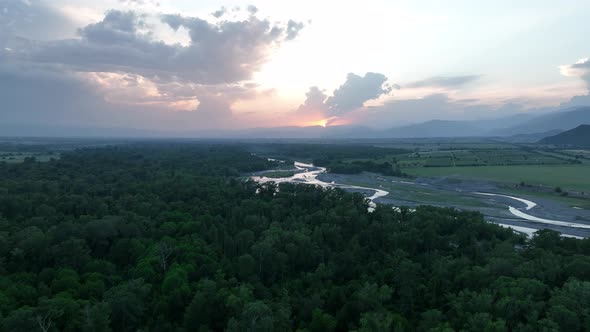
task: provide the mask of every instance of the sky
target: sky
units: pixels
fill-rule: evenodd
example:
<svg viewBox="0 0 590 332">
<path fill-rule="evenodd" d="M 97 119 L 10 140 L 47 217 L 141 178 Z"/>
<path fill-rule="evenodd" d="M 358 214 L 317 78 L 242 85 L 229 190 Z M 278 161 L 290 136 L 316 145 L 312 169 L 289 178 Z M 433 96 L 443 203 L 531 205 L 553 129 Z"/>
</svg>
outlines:
<svg viewBox="0 0 590 332">
<path fill-rule="evenodd" d="M 346 125 L 387 128 L 436 119 L 451 120 L 491 119 L 525 113 L 531 114 L 590 104 L 590 48 L 586 33 L 590 28 L 590 2 L 577 0 L 551 1 L 459 1 L 391 1 L 291 1 L 89 0 L 0 0 L 0 125 L 147 129 L 169 132 L 195 132 L 211 130 L 290 126 L 325 126 Z"/>
</svg>

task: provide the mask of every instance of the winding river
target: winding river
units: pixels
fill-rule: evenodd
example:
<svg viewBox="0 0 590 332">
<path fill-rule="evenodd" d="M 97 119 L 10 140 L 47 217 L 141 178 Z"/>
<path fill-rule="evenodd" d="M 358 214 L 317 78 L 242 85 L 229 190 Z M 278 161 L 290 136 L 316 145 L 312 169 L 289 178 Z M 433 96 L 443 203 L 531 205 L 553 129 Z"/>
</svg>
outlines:
<svg viewBox="0 0 590 332">
<path fill-rule="evenodd" d="M 317 185 L 323 187 L 330 187 L 346 189 L 374 191 L 374 194 L 368 197 L 369 203 L 368 212 L 373 212 L 376 207 L 375 200 L 381 197 L 387 196 L 390 192 L 380 189 L 351 185 L 341 184 L 333 182 L 328 183 L 317 179 L 318 175 L 326 172 L 326 168 L 300 162 L 294 162 L 294 165 L 298 172 L 292 176 L 280 178 L 271 178 L 263 176 L 251 176 L 254 181 L 261 183 L 269 182 L 282 183 L 286 182 L 310 184 Z M 590 225 L 556 220 L 546 219 L 534 216 L 524 212 L 521 209 L 508 205 L 508 209 L 511 214 L 520 219 L 535 223 L 553 225 L 565 227 L 585 229 L 590 229 Z M 526 199 L 513 196 L 492 193 L 474 192 L 473 194 L 479 195 L 503 197 L 517 201 L 526 205 L 523 209 L 527 212 L 538 205 L 534 202 Z M 508 227 L 518 232 L 524 233 L 530 236 L 538 229 L 499 223 L 498 224 L 503 227 Z M 563 236 L 578 237 L 571 235 L 565 235 Z"/>
<path fill-rule="evenodd" d="M 332 187 L 336 188 L 364 190 L 374 191 L 374 194 L 368 197 L 369 203 L 368 211 L 371 212 L 375 211 L 376 205 L 375 200 L 380 197 L 383 197 L 389 194 L 389 192 L 381 189 L 371 188 L 359 186 L 340 184 L 332 182 L 330 183 L 322 181 L 316 178 L 318 175 L 326 172 L 326 168 L 316 166 L 300 162 L 295 162 L 294 165 L 296 169 L 303 172 L 297 173 L 290 177 L 278 178 L 272 178 L 261 176 L 253 176 L 252 179 L 257 182 L 262 183 L 269 182 L 282 183 L 286 182 L 299 183 L 318 185 L 324 187 Z"/>
<path fill-rule="evenodd" d="M 554 220 L 537 217 L 526 213 L 519 209 L 509 205 L 508 208 L 511 214 L 519 218 L 526 220 L 530 222 L 553 225 L 565 227 L 585 229 L 590 229 L 590 225 L 577 223 Z M 526 204 L 525 210 L 530 210 L 538 205 L 531 201 L 524 199 L 516 197 L 506 195 L 487 193 L 483 193 L 477 192 L 473 194 L 491 196 L 495 196 L 509 198 Z"/>
</svg>

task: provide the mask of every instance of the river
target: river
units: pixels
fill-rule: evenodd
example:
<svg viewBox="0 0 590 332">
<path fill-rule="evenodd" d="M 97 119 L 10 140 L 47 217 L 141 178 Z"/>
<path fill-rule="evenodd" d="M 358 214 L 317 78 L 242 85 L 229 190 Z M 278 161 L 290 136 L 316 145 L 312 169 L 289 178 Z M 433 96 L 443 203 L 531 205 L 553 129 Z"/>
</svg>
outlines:
<svg viewBox="0 0 590 332">
<path fill-rule="evenodd" d="M 281 183 L 287 182 L 317 185 L 323 187 L 328 187 L 357 190 L 370 191 L 374 191 L 373 195 L 367 197 L 369 204 L 368 212 L 373 212 L 376 207 L 376 199 L 389 195 L 388 191 L 382 189 L 351 185 L 343 184 L 333 182 L 325 182 L 318 179 L 318 175 L 326 172 L 326 168 L 295 161 L 294 166 L 298 172 L 292 176 L 280 178 L 271 178 L 263 176 L 251 176 L 253 180 L 260 183 L 270 182 Z M 508 209 L 511 214 L 518 218 L 529 222 L 567 227 L 571 228 L 590 229 L 590 225 L 563 221 L 540 218 L 524 212 L 521 209 L 508 205 Z M 473 192 L 477 195 L 494 196 L 508 198 L 519 202 L 525 204 L 524 210 L 528 211 L 536 207 L 537 203 L 523 198 L 493 193 Z M 496 223 L 501 226 L 510 228 L 518 232 L 524 233 L 530 236 L 538 229 L 500 223 Z M 577 236 L 568 235 L 572 237 L 579 237 Z"/>
<path fill-rule="evenodd" d="M 272 178 L 261 176 L 253 176 L 252 179 L 257 182 L 262 183 L 269 182 L 282 183 L 286 182 L 299 183 L 318 185 L 322 187 L 330 187 L 346 189 L 374 191 L 374 194 L 368 197 L 369 203 L 368 211 L 373 212 L 376 207 L 375 199 L 389 195 L 389 192 L 381 189 L 371 188 L 359 186 L 340 184 L 332 182 L 330 183 L 322 181 L 316 178 L 318 175 L 326 172 L 326 168 L 295 161 L 294 164 L 295 168 L 301 172 L 294 174 L 293 176 L 281 178 Z"/>
</svg>

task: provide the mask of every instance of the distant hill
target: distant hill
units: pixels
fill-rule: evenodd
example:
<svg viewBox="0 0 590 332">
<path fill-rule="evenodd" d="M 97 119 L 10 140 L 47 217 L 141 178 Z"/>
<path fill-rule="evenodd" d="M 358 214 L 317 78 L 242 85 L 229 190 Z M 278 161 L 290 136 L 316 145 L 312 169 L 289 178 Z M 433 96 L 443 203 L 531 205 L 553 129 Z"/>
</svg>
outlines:
<svg viewBox="0 0 590 332">
<path fill-rule="evenodd" d="M 521 134 L 505 137 L 499 137 L 498 139 L 502 141 L 513 143 L 535 143 L 542 139 L 546 137 L 553 136 L 563 132 L 562 130 L 553 130 L 541 133 Z"/>
<path fill-rule="evenodd" d="M 510 126 L 524 123 L 536 117 L 530 114 L 518 114 L 513 116 L 501 117 L 496 119 L 474 120 L 432 120 L 415 124 L 392 128 L 381 132 L 380 137 L 407 138 L 420 138 L 449 137 L 479 137 L 490 136 L 493 131 Z"/>
<path fill-rule="evenodd" d="M 399 127 L 388 130 L 382 132 L 382 136 L 386 137 L 403 138 L 413 138 L 456 137 L 481 136 L 482 131 L 476 122 L 464 121 L 430 120 L 426 122 Z"/>
<path fill-rule="evenodd" d="M 590 147 L 590 125 L 586 124 L 579 126 L 575 128 L 553 136 L 546 137 L 538 142 L 542 144 L 563 145 L 574 146 L 586 147 Z"/>
<path fill-rule="evenodd" d="M 590 106 L 585 106 L 540 114 L 533 112 L 492 119 L 478 120 L 434 120 L 386 129 L 347 125 L 322 127 L 318 126 L 299 127 L 295 126 L 240 129 L 215 129 L 188 131 L 172 131 L 148 130 L 128 128 L 109 128 L 91 127 L 0 124 L 0 136 L 91 137 L 161 137 L 255 139 L 339 139 L 360 138 L 364 139 L 389 138 L 437 138 L 460 137 L 493 137 L 522 142 L 536 142 L 540 139 L 556 133 L 572 129 L 582 124 L 590 124 Z"/>
<path fill-rule="evenodd" d="M 546 132 L 557 130 L 565 131 L 576 127 L 582 124 L 590 123 L 590 106 L 584 106 L 553 112 L 538 116 L 523 123 L 491 132 L 491 136 L 509 136 L 525 134 L 530 134 Z"/>
</svg>

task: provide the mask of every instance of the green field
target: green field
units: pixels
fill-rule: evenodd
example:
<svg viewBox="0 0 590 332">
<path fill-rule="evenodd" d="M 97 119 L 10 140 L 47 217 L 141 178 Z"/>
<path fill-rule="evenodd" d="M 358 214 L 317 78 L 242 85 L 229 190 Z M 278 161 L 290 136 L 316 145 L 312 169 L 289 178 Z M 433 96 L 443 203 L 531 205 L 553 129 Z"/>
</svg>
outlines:
<svg viewBox="0 0 590 332">
<path fill-rule="evenodd" d="M 529 196 L 542 198 L 561 202 L 566 204 L 572 207 L 577 207 L 586 209 L 590 210 L 590 199 L 579 198 L 568 196 L 563 196 L 553 192 L 542 192 L 531 190 L 529 190 L 525 187 L 520 187 L 516 188 L 505 188 L 502 193 L 504 194 L 513 195 L 519 196 L 524 194 Z"/>
<path fill-rule="evenodd" d="M 521 149 L 488 149 L 480 150 L 455 149 L 453 150 L 446 150 L 424 151 L 398 156 L 398 164 L 402 167 L 434 167 L 469 166 L 497 166 L 520 165 L 547 165 L 566 164 L 575 162 L 575 158 L 565 155 L 561 155 L 553 153 L 536 151 L 528 151 Z"/>
<path fill-rule="evenodd" d="M 436 177 L 446 176 L 467 179 L 476 179 L 508 183 L 516 184 L 523 182 L 529 185 L 539 185 L 549 187 L 561 187 L 567 190 L 574 190 L 587 192 L 590 191 L 590 165 L 565 165 L 533 165 L 511 166 L 490 166 L 468 167 L 437 167 L 405 168 L 404 172 L 415 176 Z"/>
</svg>

